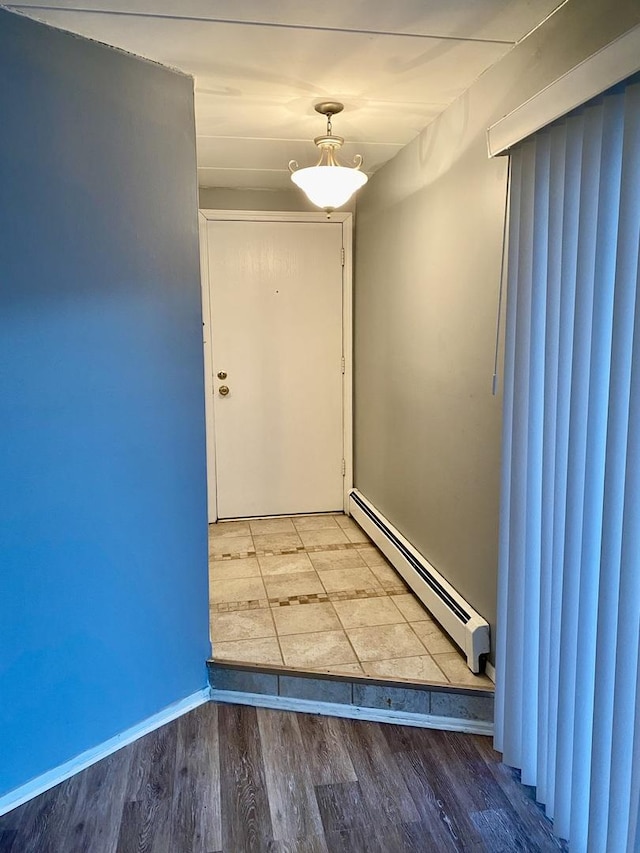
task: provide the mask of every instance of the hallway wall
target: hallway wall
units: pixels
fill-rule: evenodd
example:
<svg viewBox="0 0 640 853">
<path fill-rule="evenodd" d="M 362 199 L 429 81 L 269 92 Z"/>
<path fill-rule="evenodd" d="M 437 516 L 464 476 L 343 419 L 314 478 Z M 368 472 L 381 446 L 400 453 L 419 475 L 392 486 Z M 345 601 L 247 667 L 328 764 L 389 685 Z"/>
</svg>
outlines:
<svg viewBox="0 0 640 853">
<path fill-rule="evenodd" d="M 274 211 L 278 210 L 287 211 L 305 211 L 317 213 L 319 209 L 308 200 L 302 191 L 292 185 L 291 189 L 274 190 L 270 189 L 233 189 L 221 187 L 200 187 L 199 192 L 199 205 L 200 209 Z M 355 211 L 355 198 L 340 208 L 341 212 Z"/>
<path fill-rule="evenodd" d="M 490 622 L 495 625 L 501 416 L 501 396 L 491 396 L 508 158 L 487 159 L 486 128 L 618 35 L 640 23 L 640 7 L 632 0 L 621 0 L 612 5 L 606 0 L 571 0 L 478 80 L 471 88 L 373 177 L 359 196 L 356 241 L 355 332 L 355 484 Z"/>
<path fill-rule="evenodd" d="M 307 201 L 303 193 L 297 189 L 277 190 L 260 190 L 201 187 L 199 191 L 199 208 L 203 209 L 230 210 L 272 210 L 295 211 L 301 210 L 317 212 L 317 208 Z"/>
<path fill-rule="evenodd" d="M 205 660 L 208 655 L 207 548 L 203 388 L 194 121 L 192 79 L 130 56 L 0 10 L 0 377 L 0 796 L 206 686 Z"/>
</svg>

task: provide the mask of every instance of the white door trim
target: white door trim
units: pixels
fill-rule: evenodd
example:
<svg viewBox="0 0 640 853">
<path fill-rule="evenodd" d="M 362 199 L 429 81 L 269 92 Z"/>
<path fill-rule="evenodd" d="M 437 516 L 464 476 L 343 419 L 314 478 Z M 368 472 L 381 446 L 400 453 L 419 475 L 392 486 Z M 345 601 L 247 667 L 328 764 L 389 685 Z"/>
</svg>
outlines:
<svg viewBox="0 0 640 853">
<path fill-rule="evenodd" d="M 210 303 L 210 260 L 208 256 L 208 242 L 206 238 L 206 222 L 211 221 L 245 221 L 341 223 L 344 252 L 343 279 L 342 334 L 345 369 L 343 384 L 343 442 L 345 466 L 345 474 L 343 480 L 343 511 L 348 512 L 349 494 L 353 486 L 353 333 L 352 329 L 353 307 L 352 242 L 353 214 L 333 212 L 329 221 L 324 213 L 285 211 L 246 211 L 202 209 L 200 215 L 201 264 L 203 297 L 203 316 L 205 347 L 205 381 L 207 433 L 207 474 L 210 523 L 217 520 L 217 504 L 215 470 L 215 424 L 212 401 L 214 366 L 209 332 L 211 328 Z"/>
<path fill-rule="evenodd" d="M 201 278 L 204 370 L 205 412 L 206 446 L 207 450 L 207 472 L 208 518 L 209 524 L 217 520 L 217 500 L 216 477 L 215 442 L 213 411 L 213 398 L 214 388 L 212 367 L 213 361 L 211 338 L 211 328 L 209 274 L 207 234 L 207 218 L 199 211 L 198 222 L 199 228 Z"/>
</svg>

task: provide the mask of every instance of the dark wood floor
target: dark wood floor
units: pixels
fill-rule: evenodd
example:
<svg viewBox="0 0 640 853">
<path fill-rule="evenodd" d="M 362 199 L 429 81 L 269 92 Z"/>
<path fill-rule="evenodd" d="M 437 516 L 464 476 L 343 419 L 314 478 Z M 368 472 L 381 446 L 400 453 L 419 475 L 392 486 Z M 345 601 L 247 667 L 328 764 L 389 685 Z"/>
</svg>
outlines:
<svg viewBox="0 0 640 853">
<path fill-rule="evenodd" d="M 271 853 L 402 853 L 406 851 L 465 851 L 501 853 L 562 850 L 566 848 L 552 836 L 550 825 L 526 788 L 519 784 L 515 773 L 499 763 L 490 738 L 237 706 L 209 703 L 114 754 L 0 819 L 0 853 L 249 853 L 256 850 Z"/>
</svg>

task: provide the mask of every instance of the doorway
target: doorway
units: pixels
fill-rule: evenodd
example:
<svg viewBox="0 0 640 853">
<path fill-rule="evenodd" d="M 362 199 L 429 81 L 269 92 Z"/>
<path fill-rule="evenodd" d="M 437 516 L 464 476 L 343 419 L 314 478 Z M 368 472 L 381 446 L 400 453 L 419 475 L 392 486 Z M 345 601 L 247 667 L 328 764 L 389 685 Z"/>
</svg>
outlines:
<svg viewBox="0 0 640 853">
<path fill-rule="evenodd" d="M 200 213 L 203 262 L 203 310 L 207 405 L 209 520 L 342 511 L 351 483 L 351 214 L 334 214 L 330 221 L 322 214 L 206 211 Z"/>
</svg>

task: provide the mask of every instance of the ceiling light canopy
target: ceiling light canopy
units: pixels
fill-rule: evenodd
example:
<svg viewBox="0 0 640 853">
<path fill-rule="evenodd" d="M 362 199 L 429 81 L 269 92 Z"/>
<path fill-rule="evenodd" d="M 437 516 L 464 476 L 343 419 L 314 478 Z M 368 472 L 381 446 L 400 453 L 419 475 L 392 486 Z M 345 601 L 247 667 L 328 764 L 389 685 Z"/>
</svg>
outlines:
<svg viewBox="0 0 640 853">
<path fill-rule="evenodd" d="M 320 150 L 320 161 L 313 167 L 300 168 L 296 160 L 289 161 L 292 181 L 303 190 L 311 202 L 329 213 L 347 203 L 354 193 L 366 183 L 368 178 L 360 169 L 362 162 L 361 155 L 355 155 L 353 167 L 344 166 L 337 160 L 336 153 L 343 145 L 344 139 L 332 134 L 332 116 L 343 110 L 343 104 L 336 102 L 323 102 L 314 106 L 317 112 L 327 117 L 327 134 L 315 138 L 314 143 Z"/>
</svg>

